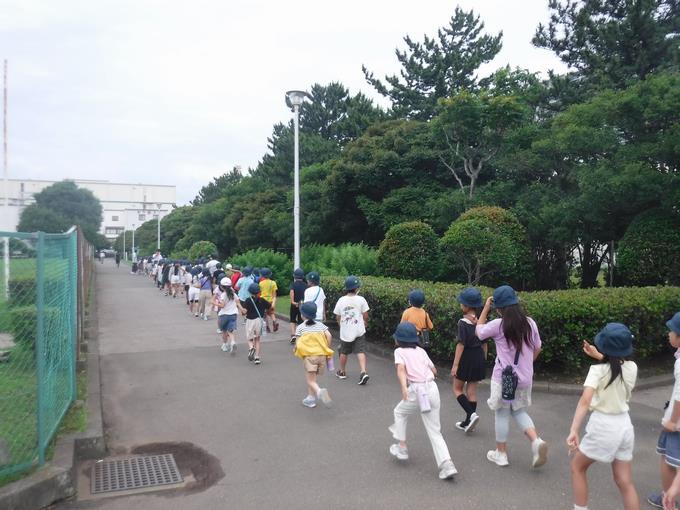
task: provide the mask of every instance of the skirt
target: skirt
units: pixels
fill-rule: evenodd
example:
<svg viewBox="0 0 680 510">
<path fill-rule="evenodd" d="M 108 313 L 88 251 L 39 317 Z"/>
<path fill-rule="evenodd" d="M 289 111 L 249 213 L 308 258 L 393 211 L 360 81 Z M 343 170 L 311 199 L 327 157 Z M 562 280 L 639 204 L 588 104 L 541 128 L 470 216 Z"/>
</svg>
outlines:
<svg viewBox="0 0 680 510">
<path fill-rule="evenodd" d="M 463 350 L 456 375 L 457 379 L 468 382 L 477 382 L 485 379 L 485 368 L 484 353 L 482 347 L 479 346 L 471 348 L 467 347 Z"/>
</svg>

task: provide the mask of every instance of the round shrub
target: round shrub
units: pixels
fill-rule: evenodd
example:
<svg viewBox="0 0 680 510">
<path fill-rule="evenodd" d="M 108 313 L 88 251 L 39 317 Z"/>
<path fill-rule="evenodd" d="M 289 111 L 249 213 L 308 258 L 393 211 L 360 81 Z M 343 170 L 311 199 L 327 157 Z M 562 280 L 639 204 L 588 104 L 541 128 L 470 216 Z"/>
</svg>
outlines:
<svg viewBox="0 0 680 510">
<path fill-rule="evenodd" d="M 632 221 L 620 242 L 617 254 L 617 263 L 618 281 L 625 285 L 642 286 L 662 284 L 680 285 L 680 218 L 671 211 L 660 209 L 652 209 L 640 214 Z"/>
<path fill-rule="evenodd" d="M 529 266 L 529 242 L 524 228 L 512 213 L 501 208 L 484 206 L 470 209 L 453 222 L 441 240 L 441 246 L 443 265 L 443 275 L 445 279 L 465 281 L 474 286 L 481 283 L 492 285 L 507 283 L 520 287 L 527 274 Z"/>
<path fill-rule="evenodd" d="M 207 241 L 199 241 L 194 243 L 191 247 L 188 252 L 189 259 L 194 260 L 200 257 L 207 257 L 211 255 L 217 256 L 218 251 L 214 243 Z"/>
<path fill-rule="evenodd" d="M 386 234 L 378 250 L 377 264 L 378 270 L 382 275 L 400 278 L 416 278 L 427 280 L 435 279 L 439 275 L 440 262 L 439 240 L 435 232 L 428 224 L 418 221 L 399 223 L 391 227 Z"/>
<path fill-rule="evenodd" d="M 238 255 L 231 257 L 227 262 L 238 265 L 242 268 L 249 265 L 255 268 L 259 268 L 266 267 L 272 270 L 272 279 L 276 281 L 279 295 L 287 294 L 292 280 L 293 265 L 291 260 L 286 254 L 274 251 L 270 249 L 258 248 L 259 249 L 250 250 Z"/>
</svg>

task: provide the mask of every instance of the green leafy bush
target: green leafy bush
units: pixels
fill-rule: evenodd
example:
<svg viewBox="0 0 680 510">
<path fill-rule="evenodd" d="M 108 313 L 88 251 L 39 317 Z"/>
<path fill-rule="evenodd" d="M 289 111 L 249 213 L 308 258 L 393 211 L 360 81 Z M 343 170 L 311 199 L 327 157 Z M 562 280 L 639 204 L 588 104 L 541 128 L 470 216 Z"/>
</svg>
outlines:
<svg viewBox="0 0 680 510">
<path fill-rule="evenodd" d="M 315 270 L 325 275 L 377 275 L 377 250 L 361 243 L 345 243 L 338 246 L 313 244 L 304 246 L 301 253 L 301 264 L 306 271 Z"/>
<path fill-rule="evenodd" d="M 189 257 L 192 261 L 202 256 L 207 257 L 212 254 L 213 255 L 217 255 L 218 252 L 215 244 L 209 241 L 199 241 L 194 243 L 191 247 L 188 252 Z"/>
<path fill-rule="evenodd" d="M 391 227 L 379 247 L 377 261 L 379 273 L 388 277 L 406 278 L 417 276 L 423 279 L 433 279 L 438 276 L 440 269 L 440 259 L 439 240 L 435 232 L 428 224 L 418 221 L 399 223 Z"/>
<path fill-rule="evenodd" d="M 627 285 L 656 285 L 661 284 L 680 285 L 680 218 L 671 211 L 660 209 L 652 209 L 637 216 L 629 226 L 619 245 L 617 256 L 618 282 Z"/>
<path fill-rule="evenodd" d="M 628 325 L 635 335 L 635 359 L 647 359 L 668 350 L 665 322 L 680 308 L 680 287 L 644 287 L 640 288 L 608 288 L 518 293 L 528 314 L 536 320 L 543 342 L 543 351 L 537 363 L 556 371 L 574 372 L 587 362 L 581 348 L 583 339 L 592 340 L 597 332 L 608 322 L 618 321 Z M 414 288 L 423 288 L 426 294 L 425 308 L 429 313 L 435 326 L 431 336 L 433 355 L 440 360 L 452 360 L 457 324 L 462 314 L 455 297 L 463 287 L 462 285 L 363 276 L 361 292 L 371 306 L 368 335 L 372 341 L 393 344 L 392 335 L 407 304 L 407 293 Z M 343 293 L 344 278 L 329 276 L 321 280 L 328 299 L 328 309 L 332 310 L 337 300 Z M 491 288 L 479 287 L 484 297 L 493 293 Z"/>
<path fill-rule="evenodd" d="M 441 240 L 441 246 L 445 280 L 466 280 L 470 285 L 508 283 L 521 287 L 529 266 L 529 244 L 525 229 L 512 213 L 499 207 L 482 206 L 470 209 L 453 222 Z"/>
<path fill-rule="evenodd" d="M 230 258 L 228 262 L 239 265 L 243 268 L 247 265 L 257 268 L 267 267 L 272 270 L 273 275 L 272 278 L 276 281 L 279 291 L 279 295 L 287 294 L 292 280 L 293 266 L 292 262 L 288 256 L 282 253 L 274 251 L 270 249 L 259 248 L 254 250 L 250 250 Z"/>
</svg>

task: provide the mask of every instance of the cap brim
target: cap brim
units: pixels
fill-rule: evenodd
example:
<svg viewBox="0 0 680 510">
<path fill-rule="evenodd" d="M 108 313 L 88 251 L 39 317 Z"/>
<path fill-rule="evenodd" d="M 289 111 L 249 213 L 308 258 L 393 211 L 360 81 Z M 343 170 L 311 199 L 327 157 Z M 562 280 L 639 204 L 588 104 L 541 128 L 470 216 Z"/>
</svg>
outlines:
<svg viewBox="0 0 680 510">
<path fill-rule="evenodd" d="M 675 333 L 680 335 L 680 328 L 675 327 L 673 324 L 672 320 L 670 320 L 666 322 L 666 326 L 667 326 L 669 330 L 673 331 Z"/>
</svg>

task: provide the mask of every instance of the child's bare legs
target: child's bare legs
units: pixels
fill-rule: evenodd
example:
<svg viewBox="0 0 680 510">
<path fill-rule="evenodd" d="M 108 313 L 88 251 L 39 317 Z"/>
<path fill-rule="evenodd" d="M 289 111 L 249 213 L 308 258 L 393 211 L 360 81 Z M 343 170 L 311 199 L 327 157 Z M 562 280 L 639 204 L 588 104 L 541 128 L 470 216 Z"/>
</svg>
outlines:
<svg viewBox="0 0 680 510">
<path fill-rule="evenodd" d="M 224 344 L 226 344 L 230 341 L 229 334 L 227 331 L 223 331 L 221 332 L 222 342 Z"/>
<path fill-rule="evenodd" d="M 625 510 L 639 510 L 640 508 L 639 498 L 632 479 L 632 462 L 627 461 L 613 460 L 612 467 L 613 477 L 618 487 L 622 497 Z"/>
<path fill-rule="evenodd" d="M 573 494 L 573 501 L 575 505 L 586 507 L 588 499 L 588 489 L 587 470 L 595 461 L 583 455 L 580 451 L 576 451 L 571 462 L 572 488 Z"/>
<path fill-rule="evenodd" d="M 457 398 L 461 396 L 464 392 L 464 388 L 465 382 L 459 379 L 454 377 L 453 384 L 453 388 L 454 396 Z"/>
<path fill-rule="evenodd" d="M 317 382 L 317 372 L 306 372 L 306 380 L 308 388 L 308 395 L 314 399 L 319 393 L 320 388 Z"/>
<path fill-rule="evenodd" d="M 673 482 L 677 470 L 666 462 L 664 456 L 660 456 L 660 468 L 661 480 L 663 492 L 667 492 Z"/>
<path fill-rule="evenodd" d="M 253 342 L 255 350 L 255 357 L 258 358 L 259 358 L 260 354 L 260 346 L 261 342 L 260 341 L 260 337 L 258 336 L 253 339 Z"/>
<path fill-rule="evenodd" d="M 363 353 L 357 353 L 357 357 L 360 368 L 360 372 L 366 372 L 366 355 Z M 339 357 L 340 365 L 340 371 L 345 372 L 348 356 L 349 355 L 340 353 Z"/>
</svg>

